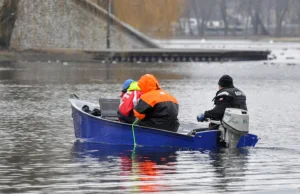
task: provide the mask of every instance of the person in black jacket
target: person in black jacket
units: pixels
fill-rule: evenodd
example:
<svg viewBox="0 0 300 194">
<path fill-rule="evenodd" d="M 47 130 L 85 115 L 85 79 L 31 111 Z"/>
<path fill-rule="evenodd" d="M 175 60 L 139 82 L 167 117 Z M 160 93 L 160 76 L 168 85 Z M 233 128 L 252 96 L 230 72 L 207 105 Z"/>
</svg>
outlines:
<svg viewBox="0 0 300 194">
<path fill-rule="evenodd" d="M 197 118 L 198 122 L 202 122 L 206 120 L 207 119 L 217 120 L 221 121 L 223 117 L 226 108 L 237 108 L 247 110 L 246 99 L 246 97 L 244 93 L 240 90 L 234 87 L 233 83 L 233 79 L 228 75 L 223 75 L 219 80 L 218 84 L 219 86 L 219 91 L 217 91 L 216 95 L 213 100 L 215 105 L 213 109 L 206 111 L 203 113 L 198 115 Z"/>
</svg>

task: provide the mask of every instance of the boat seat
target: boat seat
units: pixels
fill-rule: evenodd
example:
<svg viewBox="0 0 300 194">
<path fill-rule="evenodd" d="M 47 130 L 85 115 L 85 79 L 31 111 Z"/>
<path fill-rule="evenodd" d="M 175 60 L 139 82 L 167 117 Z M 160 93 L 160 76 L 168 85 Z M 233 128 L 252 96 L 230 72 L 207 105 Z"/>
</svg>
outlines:
<svg viewBox="0 0 300 194">
<path fill-rule="evenodd" d="M 106 119 L 113 120 L 118 120 L 118 116 L 117 111 L 120 104 L 120 99 L 110 99 L 100 98 L 99 100 L 99 104 L 101 112 L 101 117 Z"/>
</svg>

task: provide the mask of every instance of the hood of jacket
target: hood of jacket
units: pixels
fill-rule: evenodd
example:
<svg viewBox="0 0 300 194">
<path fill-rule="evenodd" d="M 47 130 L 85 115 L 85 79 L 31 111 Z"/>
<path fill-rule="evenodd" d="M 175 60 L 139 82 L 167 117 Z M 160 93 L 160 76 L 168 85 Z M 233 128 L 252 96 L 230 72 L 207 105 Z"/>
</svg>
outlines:
<svg viewBox="0 0 300 194">
<path fill-rule="evenodd" d="M 134 81 L 135 82 L 132 82 L 127 90 L 128 91 L 130 91 L 141 90 L 139 86 L 138 87 L 138 82 Z"/>
<path fill-rule="evenodd" d="M 146 74 L 142 76 L 138 82 L 138 85 L 142 92 L 145 93 L 149 92 L 153 90 L 156 90 L 161 89 L 158 81 L 152 74 Z"/>
</svg>

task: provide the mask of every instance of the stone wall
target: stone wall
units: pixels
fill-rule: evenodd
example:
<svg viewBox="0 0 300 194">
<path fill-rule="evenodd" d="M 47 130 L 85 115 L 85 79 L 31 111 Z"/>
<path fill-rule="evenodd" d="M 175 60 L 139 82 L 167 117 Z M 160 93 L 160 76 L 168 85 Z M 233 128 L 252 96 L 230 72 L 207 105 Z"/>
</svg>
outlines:
<svg viewBox="0 0 300 194">
<path fill-rule="evenodd" d="M 12 38 L 11 47 L 18 49 L 37 49 L 41 48 L 45 49 L 68 48 L 80 50 L 95 50 L 106 49 L 107 20 L 103 17 L 96 17 L 93 13 L 79 5 L 72 0 L 20 0 L 18 12 L 18 16 L 13 33 Z M 125 49 L 130 48 L 145 48 L 149 46 L 136 38 L 132 35 L 121 30 L 116 24 L 111 27 L 111 48 Z"/>
</svg>

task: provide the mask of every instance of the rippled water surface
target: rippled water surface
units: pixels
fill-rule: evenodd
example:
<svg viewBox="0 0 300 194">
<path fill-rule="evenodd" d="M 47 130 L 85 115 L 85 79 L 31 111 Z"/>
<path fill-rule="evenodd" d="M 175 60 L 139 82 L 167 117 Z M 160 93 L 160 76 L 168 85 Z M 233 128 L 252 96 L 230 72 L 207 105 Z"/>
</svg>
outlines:
<svg viewBox="0 0 300 194">
<path fill-rule="evenodd" d="M 300 101 L 300 65 L 274 64 L 267 64 L 263 62 L 179 64 L 114 64 L 110 65 L 93 63 L 53 63 L 27 62 L 5 63 L 1 62 L 0 67 L 0 176 L 0 193 L 142 193 L 150 192 L 167 193 L 300 193 L 300 139 L 299 135 Z M 256 148 L 243 150 L 195 151 L 164 149 L 138 148 L 133 152 L 131 147 L 81 143 L 75 141 L 73 129 L 70 105 L 68 101 L 69 94 L 75 93 L 82 99 L 97 103 L 99 97 L 112 98 L 118 97 L 123 81 L 128 78 L 138 79 L 144 73 L 151 73 L 157 76 L 163 88 L 171 93 L 178 99 L 180 106 L 179 118 L 182 122 L 195 123 L 197 114 L 213 107 L 212 100 L 216 92 L 218 78 L 223 74 L 230 74 L 234 79 L 235 85 L 246 93 L 250 117 L 250 131 L 260 137 Z"/>
</svg>

